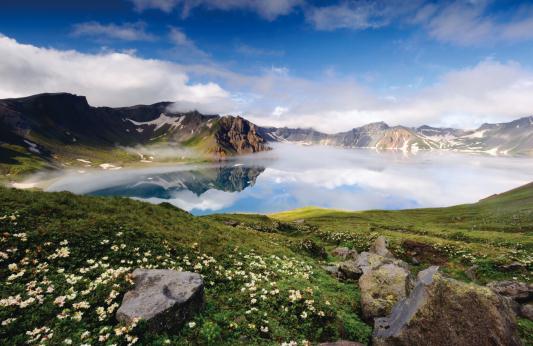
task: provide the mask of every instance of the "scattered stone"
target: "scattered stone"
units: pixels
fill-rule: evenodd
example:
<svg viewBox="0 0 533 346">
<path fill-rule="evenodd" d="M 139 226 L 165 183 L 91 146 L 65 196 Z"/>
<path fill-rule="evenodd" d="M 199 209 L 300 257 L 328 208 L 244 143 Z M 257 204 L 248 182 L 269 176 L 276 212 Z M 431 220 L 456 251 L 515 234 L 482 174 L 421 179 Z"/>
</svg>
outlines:
<svg viewBox="0 0 533 346">
<path fill-rule="evenodd" d="M 368 321 L 372 321 L 376 317 L 385 316 L 391 313 L 393 307 L 397 302 L 406 297 L 408 284 L 409 270 L 392 263 L 380 265 L 379 268 L 367 271 L 359 278 L 359 285 L 361 292 L 361 305 L 363 318 Z"/>
<path fill-rule="evenodd" d="M 337 247 L 332 251 L 332 255 L 334 256 L 343 258 L 345 260 L 353 260 L 357 259 L 358 254 L 356 250 L 352 250 L 346 247 Z"/>
<path fill-rule="evenodd" d="M 116 315 L 117 321 L 129 324 L 138 319 L 146 321 L 148 328 L 151 332 L 168 331 L 177 331 L 184 323 L 201 310 L 204 304 L 204 286 L 202 276 L 196 273 L 159 269 L 137 269 L 132 273 L 135 284 L 135 289 L 126 293 Z"/>
<path fill-rule="evenodd" d="M 381 236 L 379 236 L 370 247 L 369 252 L 372 253 L 385 257 L 394 257 L 392 253 L 387 249 L 388 243 L 388 242 L 385 237 Z"/>
<path fill-rule="evenodd" d="M 356 266 L 364 273 L 368 271 L 376 269 L 385 264 L 394 264 L 409 270 L 409 265 L 405 262 L 401 260 L 390 257 L 384 257 L 374 253 L 366 252 L 362 252 L 358 257 L 356 261 Z"/>
<path fill-rule="evenodd" d="M 404 240 L 402 243 L 402 247 L 405 251 L 406 255 L 411 257 L 414 264 L 422 263 L 428 263 L 434 265 L 442 265 L 447 263 L 448 259 L 447 255 L 442 251 L 437 249 L 431 245 L 417 241 L 411 240 Z"/>
<path fill-rule="evenodd" d="M 469 284 L 447 278 L 438 272 L 438 267 L 431 267 L 419 273 L 416 285 L 408 297 L 400 302 L 394 307 L 390 316 L 376 319 L 372 341 L 374 346 L 408 345 L 432 345 L 436 346 L 453 345 L 498 345 L 517 346 L 522 344 L 517 331 L 514 314 L 507 300 L 492 291 L 488 288 L 473 284 Z"/>
<path fill-rule="evenodd" d="M 533 303 L 528 303 L 530 304 L 525 304 L 521 306 L 520 311 L 520 316 L 528 319 L 532 321 L 533 321 Z"/>
<path fill-rule="evenodd" d="M 479 268 L 479 266 L 478 265 L 474 265 L 470 267 L 465 271 L 465 275 L 472 281 L 476 281 L 477 279 L 477 271 Z"/>
<path fill-rule="evenodd" d="M 333 265 L 325 265 L 321 267 L 329 274 L 339 279 L 340 279 L 344 276 L 343 275 L 339 270 L 339 266 L 337 265 L 331 264 Z"/>
<path fill-rule="evenodd" d="M 533 299 L 533 284 L 527 284 L 527 283 L 509 280 L 505 281 L 498 281 L 487 284 L 487 288 L 488 287 L 495 292 L 503 296 L 508 297 L 520 303 L 524 303 L 529 301 Z"/>
<path fill-rule="evenodd" d="M 352 341 L 342 340 L 338 340 L 340 341 L 331 342 L 319 343 L 318 346 L 364 346 L 364 345 L 358 342 Z"/>
<path fill-rule="evenodd" d="M 345 279 L 349 279 L 354 280 L 359 278 L 363 272 L 362 271 L 357 265 L 356 261 L 352 260 L 350 260 L 339 263 L 338 268 L 340 272 L 343 276 Z"/>
<path fill-rule="evenodd" d="M 512 263 L 505 265 L 501 265 L 500 268 L 501 270 L 509 272 L 512 271 L 526 271 L 527 269 L 526 265 L 523 264 L 518 262 L 512 262 Z"/>
<path fill-rule="evenodd" d="M 233 227 L 237 227 L 240 223 L 240 222 L 233 220 L 227 220 L 223 222 L 226 225 Z"/>
</svg>

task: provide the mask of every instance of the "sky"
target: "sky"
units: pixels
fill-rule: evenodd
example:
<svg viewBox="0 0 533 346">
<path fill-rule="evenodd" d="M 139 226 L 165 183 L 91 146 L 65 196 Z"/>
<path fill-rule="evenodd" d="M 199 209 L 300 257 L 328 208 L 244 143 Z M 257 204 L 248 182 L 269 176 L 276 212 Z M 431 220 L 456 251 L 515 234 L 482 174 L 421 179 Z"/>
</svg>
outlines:
<svg viewBox="0 0 533 346">
<path fill-rule="evenodd" d="M 240 115 L 260 125 L 299 127 L 310 127 L 327 132 L 345 131 L 370 122 L 384 121 L 391 125 L 419 126 L 424 125 L 474 128 L 486 122 L 507 122 L 533 113 L 533 2 L 476 0 L 467 1 L 387 0 L 370 1 L 252 0 L 95 0 L 88 2 L 60 0 L 1 0 L 0 5 L 0 98 L 18 97 L 45 92 L 69 92 L 86 96 L 90 104 L 96 106 L 127 106 L 173 100 L 172 111 L 198 110 L 205 113 Z"/>
</svg>

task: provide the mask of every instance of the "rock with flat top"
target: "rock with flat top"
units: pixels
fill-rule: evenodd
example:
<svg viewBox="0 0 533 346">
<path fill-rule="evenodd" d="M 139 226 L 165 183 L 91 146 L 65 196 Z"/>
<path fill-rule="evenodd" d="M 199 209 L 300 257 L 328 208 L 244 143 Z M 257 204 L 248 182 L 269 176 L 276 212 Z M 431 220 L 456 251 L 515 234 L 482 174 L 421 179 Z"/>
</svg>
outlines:
<svg viewBox="0 0 533 346">
<path fill-rule="evenodd" d="M 372 340 L 372 346 L 399 346 L 410 345 L 414 346 L 483 345 L 517 346 L 522 344 L 518 334 L 514 314 L 508 300 L 486 287 L 465 283 L 445 277 L 438 271 L 438 267 L 431 267 L 419 273 L 416 284 L 409 297 L 396 304 L 388 317 L 376 319 Z"/>
<path fill-rule="evenodd" d="M 116 314 L 118 322 L 129 324 L 136 320 L 145 320 L 148 328 L 151 332 L 158 332 L 162 331 L 173 332 L 179 330 L 184 323 L 200 311 L 204 304 L 204 286 L 202 277 L 198 273 L 186 272 L 178 272 L 173 270 L 159 269 L 137 269 L 132 273 L 135 284 L 135 289 L 125 294 L 121 305 Z"/>
</svg>

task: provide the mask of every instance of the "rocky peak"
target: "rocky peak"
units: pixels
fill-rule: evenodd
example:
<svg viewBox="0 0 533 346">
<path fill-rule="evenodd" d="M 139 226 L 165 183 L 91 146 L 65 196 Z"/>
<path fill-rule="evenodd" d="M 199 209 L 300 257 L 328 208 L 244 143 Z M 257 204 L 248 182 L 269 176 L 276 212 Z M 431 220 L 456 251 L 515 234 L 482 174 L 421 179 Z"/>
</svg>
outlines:
<svg viewBox="0 0 533 346">
<path fill-rule="evenodd" d="M 236 153 L 240 154 L 247 153 L 251 153 L 268 150 L 271 148 L 266 144 L 266 140 L 258 133 L 259 129 L 256 125 L 246 120 L 239 116 L 222 116 L 218 122 L 218 127 L 215 136 L 217 147 L 214 151 L 219 155 L 224 156 L 230 153 Z"/>
</svg>

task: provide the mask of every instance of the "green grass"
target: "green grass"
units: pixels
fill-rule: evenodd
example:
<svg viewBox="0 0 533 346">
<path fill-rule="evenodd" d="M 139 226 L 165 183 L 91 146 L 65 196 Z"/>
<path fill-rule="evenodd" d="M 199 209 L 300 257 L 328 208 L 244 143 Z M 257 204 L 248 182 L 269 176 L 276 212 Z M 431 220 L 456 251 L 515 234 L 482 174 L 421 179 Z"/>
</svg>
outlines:
<svg viewBox="0 0 533 346">
<path fill-rule="evenodd" d="M 4 306 L 0 311 L 0 320 L 10 322 L 0 327 L 0 338 L 10 344 L 23 345 L 31 338 L 26 332 L 40 332 L 38 342 L 54 331 L 48 344 L 59 344 L 69 338 L 75 345 L 84 342 L 95 343 L 98 338 L 107 338 L 108 343 L 127 344 L 127 338 L 139 337 L 142 344 L 160 345 L 167 341 L 173 344 L 206 344 L 221 345 L 278 344 L 294 340 L 326 341 L 347 338 L 367 342 L 372 329 L 358 317 L 358 289 L 352 283 L 339 283 L 320 269 L 315 259 L 299 248 L 287 246 L 287 236 L 280 232 L 267 233 L 257 230 L 228 226 L 211 218 L 197 218 L 169 205 L 156 206 L 123 198 L 104 198 L 77 196 L 67 193 L 50 193 L 23 191 L 0 188 L 0 229 L 3 239 L 0 245 L 0 298 Z M 142 324 L 122 336 L 112 332 L 117 326 L 113 309 L 131 285 L 126 274 L 136 267 L 173 268 L 200 272 L 205 276 L 207 309 L 196 318 L 194 328 L 186 327 L 177 335 L 145 334 Z M 103 281 L 109 268 L 117 275 L 111 280 Z M 68 248 L 68 257 L 55 256 L 61 248 Z M 302 298 L 290 300 L 296 290 Z M 99 317 L 102 308 L 113 310 Z M 117 294 L 113 299 L 108 300 L 113 289 Z M 56 302 L 67 297 L 63 307 Z M 90 285 L 103 280 L 96 288 Z M 10 297 L 17 302 L 9 306 Z"/>
<path fill-rule="evenodd" d="M 0 188 L 0 322 L 0 340 L 9 345 L 22 345 L 34 338 L 35 343 L 62 344 L 67 338 L 74 344 L 96 344 L 100 338 L 108 344 L 126 345 L 136 337 L 142 345 L 278 345 L 284 342 L 307 340 L 313 342 L 347 339 L 368 343 L 372 328 L 359 317 L 359 290 L 355 282 L 340 282 L 326 274 L 320 265 L 335 260 L 326 251 L 342 244 L 363 252 L 378 235 L 385 235 L 392 241 L 391 249 L 398 256 L 410 262 L 411 255 L 405 245 L 408 240 L 427 246 L 419 264 L 412 265 L 415 272 L 428 266 L 437 258 L 444 259 L 443 270 L 460 280 L 467 280 L 464 270 L 472 265 L 478 265 L 477 280 L 481 285 L 491 280 L 517 278 L 531 283 L 533 183 L 512 191 L 472 204 L 446 208 L 393 211 L 352 212 L 307 208 L 270 215 L 230 214 L 195 217 L 168 204 L 153 205 L 125 198 L 77 196 L 69 193 L 44 193 Z M 125 292 L 132 288 L 128 275 L 136 267 L 167 268 L 200 272 L 204 276 L 206 285 L 206 309 L 176 334 L 148 334 L 142 323 L 121 333 L 116 331 L 121 327 L 114 318 L 114 313 Z M 525 342 L 530 343 L 531 322 L 521 320 L 519 326 Z M 521 262 L 525 270 L 504 271 L 501 266 L 514 261 Z"/>
</svg>

